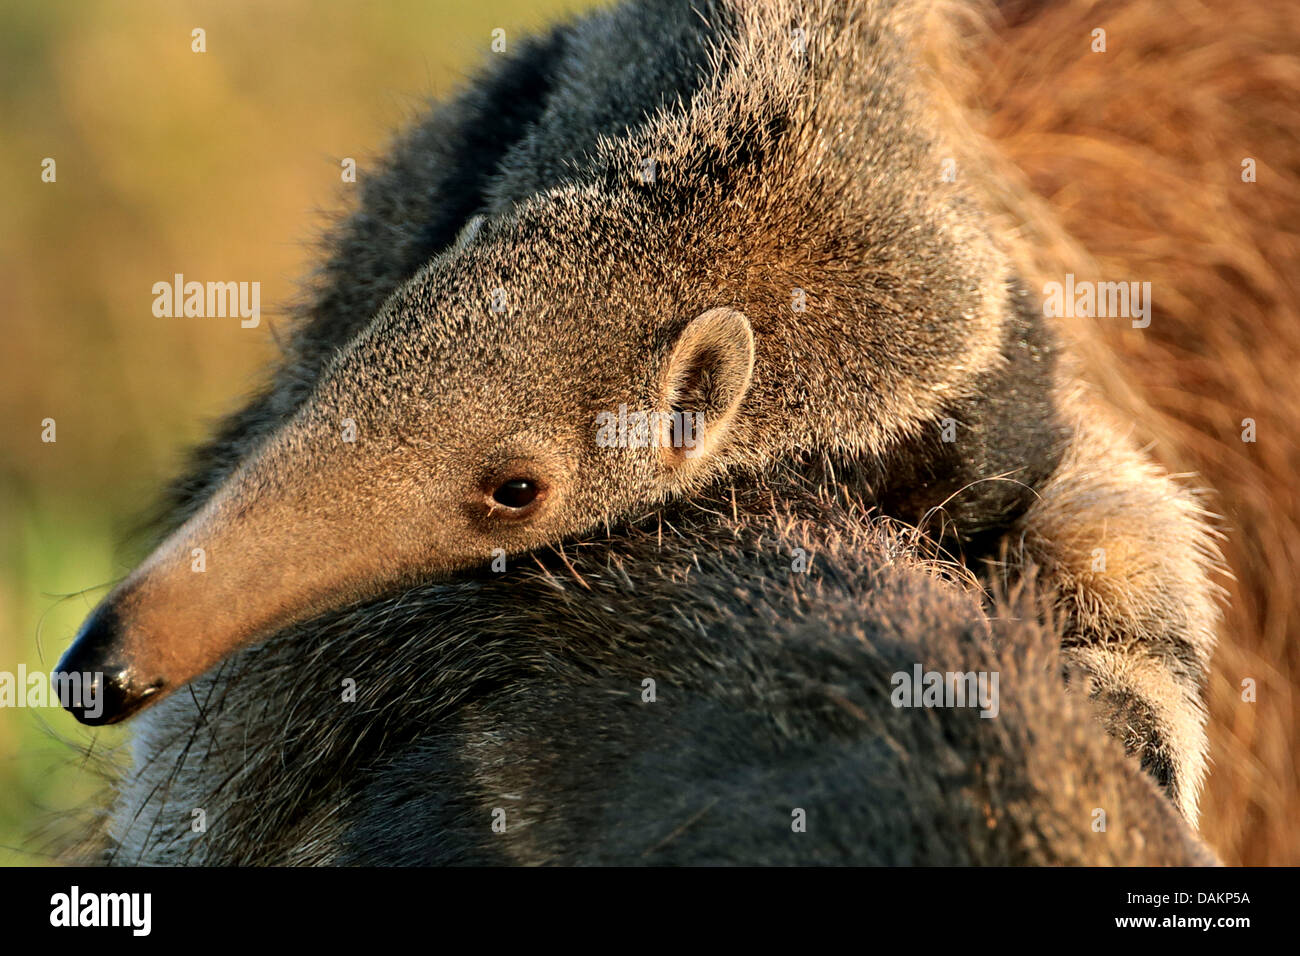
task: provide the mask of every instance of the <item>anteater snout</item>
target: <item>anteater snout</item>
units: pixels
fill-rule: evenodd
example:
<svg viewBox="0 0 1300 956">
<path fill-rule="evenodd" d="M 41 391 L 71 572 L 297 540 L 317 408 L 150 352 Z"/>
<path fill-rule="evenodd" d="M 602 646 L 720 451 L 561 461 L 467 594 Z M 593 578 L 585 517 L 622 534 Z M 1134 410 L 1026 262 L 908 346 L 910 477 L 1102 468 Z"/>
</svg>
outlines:
<svg viewBox="0 0 1300 956">
<path fill-rule="evenodd" d="M 61 704 L 85 724 L 108 724 L 128 719 L 248 646 L 283 629 L 397 585 L 427 567 L 433 541 L 442 541 L 439 531 L 411 532 L 425 518 L 423 497 L 416 495 L 405 511 L 392 501 L 376 508 L 368 497 L 339 492 L 342 485 L 423 487 L 390 467 L 386 459 L 364 461 L 320 452 L 312 467 L 299 466 L 294 459 L 313 456 L 317 438 L 297 423 L 248 462 L 191 517 L 157 545 L 153 552 L 107 595 L 87 619 L 53 675 Z M 427 468 L 421 462 L 407 466 L 425 480 Z"/>
<path fill-rule="evenodd" d="M 84 622 L 72 646 L 65 652 L 52 676 L 52 683 L 62 705 L 82 723 L 93 726 L 116 723 L 131 715 L 164 688 L 163 681 L 142 676 L 128 663 L 122 648 L 123 632 L 119 616 L 112 602 L 105 602 Z"/>
</svg>

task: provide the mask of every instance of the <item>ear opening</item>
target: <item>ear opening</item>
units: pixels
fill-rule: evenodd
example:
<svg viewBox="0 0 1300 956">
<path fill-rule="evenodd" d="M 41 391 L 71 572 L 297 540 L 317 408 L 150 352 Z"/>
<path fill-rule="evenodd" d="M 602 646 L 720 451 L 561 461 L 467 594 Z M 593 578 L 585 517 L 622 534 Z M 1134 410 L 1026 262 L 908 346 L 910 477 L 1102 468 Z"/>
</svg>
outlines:
<svg viewBox="0 0 1300 956">
<path fill-rule="evenodd" d="M 753 333 L 748 319 L 735 309 L 717 308 L 701 314 L 685 328 L 675 343 L 663 377 L 660 407 L 658 444 L 670 465 L 677 466 L 712 454 L 727 431 L 750 386 L 754 361 Z"/>
</svg>

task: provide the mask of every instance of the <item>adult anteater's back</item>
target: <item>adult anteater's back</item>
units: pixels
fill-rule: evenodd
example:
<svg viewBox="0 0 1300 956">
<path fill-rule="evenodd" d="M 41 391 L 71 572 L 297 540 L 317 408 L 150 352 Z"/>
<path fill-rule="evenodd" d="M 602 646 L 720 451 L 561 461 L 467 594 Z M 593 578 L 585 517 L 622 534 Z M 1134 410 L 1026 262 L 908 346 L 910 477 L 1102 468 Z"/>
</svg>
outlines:
<svg viewBox="0 0 1300 956">
<path fill-rule="evenodd" d="M 650 863 L 1175 864 L 1211 862 L 1212 856 L 1120 744 L 1104 734 L 1086 700 L 1063 685 L 1056 633 L 1035 624 L 1027 606 L 990 622 L 970 592 L 909 551 L 909 541 L 848 511 L 805 507 L 801 518 L 740 493 L 633 530 L 477 580 L 424 588 L 281 635 L 142 717 L 135 769 L 114 812 L 112 859 L 115 863 Z M 969 674 L 970 698 L 895 706 L 929 672 Z M 195 809 L 203 809 L 207 828 L 194 832 Z"/>
</svg>

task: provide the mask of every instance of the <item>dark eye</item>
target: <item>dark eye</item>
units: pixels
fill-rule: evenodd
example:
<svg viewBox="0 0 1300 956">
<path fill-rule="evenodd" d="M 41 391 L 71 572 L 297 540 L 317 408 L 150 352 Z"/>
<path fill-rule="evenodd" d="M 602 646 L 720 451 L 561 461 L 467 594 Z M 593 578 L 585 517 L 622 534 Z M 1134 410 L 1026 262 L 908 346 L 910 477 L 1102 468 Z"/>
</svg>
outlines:
<svg viewBox="0 0 1300 956">
<path fill-rule="evenodd" d="M 492 497 L 498 503 L 508 508 L 515 509 L 524 508 L 535 500 L 540 492 L 537 484 L 531 480 L 520 478 L 515 478 L 502 483 L 493 493 Z"/>
</svg>

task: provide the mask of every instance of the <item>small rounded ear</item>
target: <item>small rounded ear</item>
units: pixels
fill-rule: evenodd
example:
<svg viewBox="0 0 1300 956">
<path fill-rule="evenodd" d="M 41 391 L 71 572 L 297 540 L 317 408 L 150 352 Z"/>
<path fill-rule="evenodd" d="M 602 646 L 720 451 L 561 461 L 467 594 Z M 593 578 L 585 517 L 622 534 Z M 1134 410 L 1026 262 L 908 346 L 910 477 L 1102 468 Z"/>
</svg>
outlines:
<svg viewBox="0 0 1300 956">
<path fill-rule="evenodd" d="M 685 328 L 675 343 L 664 374 L 660 403 L 659 446 L 672 466 L 712 454 L 727 430 L 749 388 L 754 364 L 754 341 L 750 323 L 741 312 L 727 308 L 717 308 L 701 314 Z"/>
</svg>

